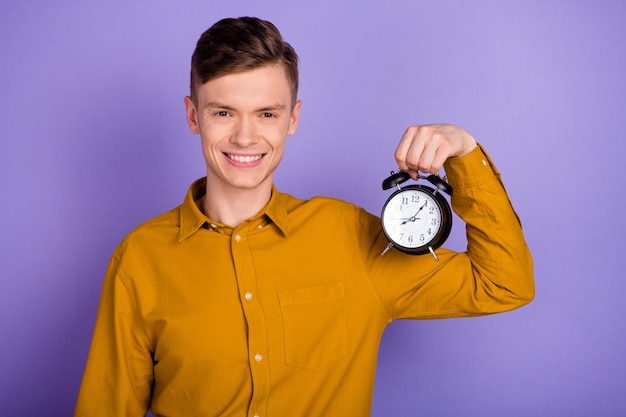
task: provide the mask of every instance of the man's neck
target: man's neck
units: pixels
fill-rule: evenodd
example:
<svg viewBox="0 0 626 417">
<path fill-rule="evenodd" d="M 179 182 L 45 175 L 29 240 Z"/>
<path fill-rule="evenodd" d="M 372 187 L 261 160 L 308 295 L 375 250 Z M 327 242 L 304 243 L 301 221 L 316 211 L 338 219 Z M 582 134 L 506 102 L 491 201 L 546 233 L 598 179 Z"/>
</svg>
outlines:
<svg viewBox="0 0 626 417">
<path fill-rule="evenodd" d="M 253 189 L 235 189 L 216 186 L 212 186 L 207 181 L 207 188 L 205 197 L 202 203 L 202 210 L 207 217 L 213 221 L 233 227 L 237 227 L 246 220 L 256 215 L 263 209 L 270 199 L 272 190 L 271 183 L 263 184 Z"/>
</svg>

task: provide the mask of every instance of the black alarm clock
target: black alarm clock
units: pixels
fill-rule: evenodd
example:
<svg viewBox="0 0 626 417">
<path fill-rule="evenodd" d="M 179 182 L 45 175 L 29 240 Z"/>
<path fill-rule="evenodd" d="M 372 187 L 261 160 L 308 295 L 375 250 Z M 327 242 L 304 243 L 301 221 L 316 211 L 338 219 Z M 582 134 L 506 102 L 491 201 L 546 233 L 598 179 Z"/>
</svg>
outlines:
<svg viewBox="0 0 626 417">
<path fill-rule="evenodd" d="M 424 179 L 431 183 L 435 188 L 420 184 L 413 184 L 403 187 L 399 185 L 410 179 L 410 175 L 404 171 L 396 173 L 392 171 L 390 176 L 383 181 L 382 186 L 383 190 L 397 188 L 395 192 L 388 198 L 382 209 L 381 219 L 383 231 L 390 243 L 381 254 L 383 255 L 393 247 L 405 253 L 413 255 L 419 255 L 431 253 L 438 262 L 435 250 L 441 246 L 449 236 L 452 225 L 452 211 L 446 198 L 442 195 L 442 191 L 452 196 L 452 187 L 443 179 L 437 175 L 419 176 L 417 180 Z"/>
</svg>

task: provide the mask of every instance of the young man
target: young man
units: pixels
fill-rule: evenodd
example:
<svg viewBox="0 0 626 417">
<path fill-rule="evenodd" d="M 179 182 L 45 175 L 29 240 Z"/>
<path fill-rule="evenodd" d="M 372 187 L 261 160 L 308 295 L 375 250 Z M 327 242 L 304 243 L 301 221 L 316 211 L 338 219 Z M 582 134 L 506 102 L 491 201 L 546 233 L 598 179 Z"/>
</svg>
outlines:
<svg viewBox="0 0 626 417">
<path fill-rule="evenodd" d="M 155 416 L 369 416 L 378 348 L 384 327 L 395 318 L 421 319 L 483 315 L 511 310 L 529 302 L 534 294 L 531 259 L 519 222 L 490 159 L 469 133 L 452 125 L 412 126 L 403 135 L 395 155 L 400 168 L 415 176 L 418 171 L 437 172 L 443 165 L 454 190 L 453 208 L 467 224 L 468 250 L 462 254 L 440 249 L 438 263 L 430 256 L 410 256 L 394 250 L 380 256 L 387 243 L 378 218 L 351 204 L 332 199 L 298 200 L 273 188 L 273 173 L 282 158 L 286 137 L 295 133 L 299 119 L 297 55 L 271 23 L 253 18 L 222 19 L 202 35 L 192 56 L 191 95 L 184 100 L 190 130 L 200 136 L 208 174 L 192 185 L 182 205 L 138 227 L 118 246 L 106 275 L 92 345 L 76 409 L 76 416 L 143 416 L 150 408 Z"/>
</svg>

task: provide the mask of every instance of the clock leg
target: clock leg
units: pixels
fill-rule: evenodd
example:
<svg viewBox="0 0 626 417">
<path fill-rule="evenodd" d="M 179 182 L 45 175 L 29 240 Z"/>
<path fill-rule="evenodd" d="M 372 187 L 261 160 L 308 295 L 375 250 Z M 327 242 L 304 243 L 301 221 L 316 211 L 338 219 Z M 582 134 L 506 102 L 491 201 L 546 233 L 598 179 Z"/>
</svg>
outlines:
<svg viewBox="0 0 626 417">
<path fill-rule="evenodd" d="M 385 249 L 381 252 L 381 256 L 384 256 L 393 246 L 392 242 L 391 244 L 390 242 Z"/>
</svg>

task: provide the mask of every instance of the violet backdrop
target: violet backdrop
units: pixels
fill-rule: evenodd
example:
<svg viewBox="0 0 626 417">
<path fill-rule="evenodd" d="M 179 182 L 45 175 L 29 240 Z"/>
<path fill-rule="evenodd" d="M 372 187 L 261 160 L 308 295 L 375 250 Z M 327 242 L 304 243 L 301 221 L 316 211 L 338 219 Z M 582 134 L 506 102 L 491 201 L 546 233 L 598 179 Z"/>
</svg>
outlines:
<svg viewBox="0 0 626 417">
<path fill-rule="evenodd" d="M 605 0 L 429 1 L 359 1 L 319 0 L 314 2 L 258 1 L 27 1 L 4 1 L 0 8 L 0 416 L 71 416 L 90 341 L 103 276 L 111 253 L 124 235 L 139 223 L 180 203 L 190 182 L 205 174 L 198 139 L 187 130 L 182 99 L 188 91 L 189 57 L 201 32 L 221 17 L 254 15 L 274 21 L 301 57 L 301 122 L 298 133 L 290 139 L 275 181 L 281 190 L 303 197 L 320 194 L 343 198 L 378 213 L 388 194 L 380 189 L 380 182 L 394 167 L 393 150 L 408 125 L 448 121 L 465 127 L 487 148 L 500 170 L 524 227 L 535 261 L 537 295 L 533 304 L 511 313 L 475 319 L 393 322 L 385 332 L 380 350 L 372 416 L 625 416 L 626 353 L 624 254 L 624 132 L 626 121 L 626 2 Z M 463 225 L 457 220 L 448 247 L 464 250 Z"/>
</svg>

